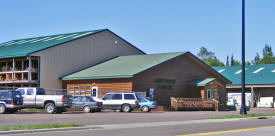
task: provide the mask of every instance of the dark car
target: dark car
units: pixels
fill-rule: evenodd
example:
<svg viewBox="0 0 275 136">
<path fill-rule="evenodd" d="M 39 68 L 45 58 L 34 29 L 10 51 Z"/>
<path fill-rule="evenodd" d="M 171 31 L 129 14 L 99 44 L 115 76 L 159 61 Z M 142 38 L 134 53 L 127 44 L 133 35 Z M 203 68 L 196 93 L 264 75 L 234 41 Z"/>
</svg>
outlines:
<svg viewBox="0 0 275 136">
<path fill-rule="evenodd" d="M 102 102 L 96 102 L 92 97 L 88 96 L 76 96 L 72 97 L 72 108 L 74 108 L 76 110 L 82 110 L 87 113 L 90 112 L 101 111 L 102 107 Z"/>
<path fill-rule="evenodd" d="M 18 111 L 18 109 L 20 109 L 22 107 L 23 103 L 23 99 L 20 92 L 16 91 L 4 90 L 0 90 L 0 114 L 2 114 L 6 112 L 9 113 L 14 113 Z"/>
</svg>

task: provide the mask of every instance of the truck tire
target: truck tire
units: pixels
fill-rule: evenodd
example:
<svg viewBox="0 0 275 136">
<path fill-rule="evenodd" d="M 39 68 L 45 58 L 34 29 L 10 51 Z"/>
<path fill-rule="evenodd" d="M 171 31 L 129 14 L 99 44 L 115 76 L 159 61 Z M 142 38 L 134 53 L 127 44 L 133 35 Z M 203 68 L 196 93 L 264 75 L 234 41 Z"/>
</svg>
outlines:
<svg viewBox="0 0 275 136">
<path fill-rule="evenodd" d="M 131 112 L 131 106 L 128 104 L 123 104 L 121 109 L 122 109 L 123 112 Z"/>
<path fill-rule="evenodd" d="M 52 103 L 47 103 L 45 106 L 45 111 L 49 114 L 53 114 L 56 110 L 55 105 Z"/>
<path fill-rule="evenodd" d="M 0 114 L 2 114 L 6 112 L 6 108 L 4 104 L 0 104 Z"/>
</svg>

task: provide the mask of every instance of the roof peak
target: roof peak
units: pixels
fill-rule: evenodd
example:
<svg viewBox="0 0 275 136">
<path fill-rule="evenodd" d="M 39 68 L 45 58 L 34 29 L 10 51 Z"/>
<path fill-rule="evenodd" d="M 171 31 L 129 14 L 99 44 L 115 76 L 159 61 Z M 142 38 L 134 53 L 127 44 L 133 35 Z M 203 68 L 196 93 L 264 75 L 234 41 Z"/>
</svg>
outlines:
<svg viewBox="0 0 275 136">
<path fill-rule="evenodd" d="M 32 39 L 41 38 L 48 37 L 52 37 L 62 35 L 68 35 L 78 33 L 83 33 L 95 31 L 99 31 L 110 30 L 108 29 L 104 28 L 106 29 L 98 29 L 83 31 L 76 32 L 64 33 L 55 34 L 40 36 L 36 37 L 24 38 L 12 40 L 7 41 L 7 42 L 24 40 Z M 4 43 L 0 43 L 1 44 L 6 43 L 6 42 L 2 42 Z"/>
</svg>

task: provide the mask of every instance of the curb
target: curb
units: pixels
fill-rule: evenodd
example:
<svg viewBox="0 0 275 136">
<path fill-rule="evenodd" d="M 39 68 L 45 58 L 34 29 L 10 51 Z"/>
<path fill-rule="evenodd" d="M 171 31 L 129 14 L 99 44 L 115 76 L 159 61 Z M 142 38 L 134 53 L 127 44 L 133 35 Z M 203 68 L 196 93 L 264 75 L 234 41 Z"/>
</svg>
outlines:
<svg viewBox="0 0 275 136">
<path fill-rule="evenodd" d="M 55 131 L 55 132 L 59 131 L 74 130 L 80 130 L 95 129 L 101 129 L 101 127 L 95 127 L 88 126 L 84 127 L 71 127 L 57 128 L 43 129 L 39 129 L 23 130 L 7 131 L 0 131 L 0 135 L 15 134 L 33 133 L 42 132 L 50 132 Z"/>
</svg>

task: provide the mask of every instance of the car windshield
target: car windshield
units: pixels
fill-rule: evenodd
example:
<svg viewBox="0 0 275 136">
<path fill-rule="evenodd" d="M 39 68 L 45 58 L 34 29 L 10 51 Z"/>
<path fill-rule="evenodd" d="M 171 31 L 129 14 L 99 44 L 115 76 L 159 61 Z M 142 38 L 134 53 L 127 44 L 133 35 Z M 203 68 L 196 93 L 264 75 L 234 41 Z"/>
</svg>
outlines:
<svg viewBox="0 0 275 136">
<path fill-rule="evenodd" d="M 89 97 L 87 97 L 88 101 L 91 102 L 95 102 L 95 100 L 93 98 Z"/>
<path fill-rule="evenodd" d="M 147 102 L 147 99 L 143 97 L 139 97 L 141 98 L 138 98 L 139 102 Z"/>
</svg>

